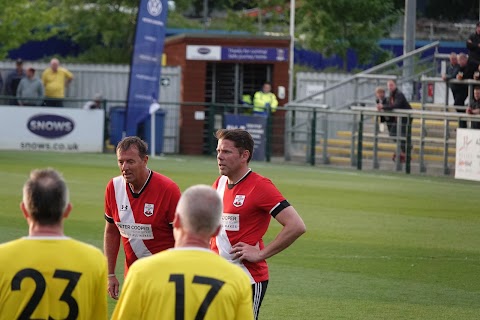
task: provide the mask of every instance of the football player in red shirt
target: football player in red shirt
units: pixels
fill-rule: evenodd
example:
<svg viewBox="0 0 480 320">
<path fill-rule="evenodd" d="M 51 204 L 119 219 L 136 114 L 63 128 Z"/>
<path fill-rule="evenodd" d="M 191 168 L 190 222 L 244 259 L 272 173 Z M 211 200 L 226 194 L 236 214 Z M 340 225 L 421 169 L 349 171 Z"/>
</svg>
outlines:
<svg viewBox="0 0 480 320">
<path fill-rule="evenodd" d="M 211 242 L 211 248 L 226 259 L 240 266 L 248 275 L 252 283 L 254 315 L 258 318 L 259 309 L 266 291 L 269 277 L 266 259 L 284 250 L 306 231 L 305 224 L 297 212 L 282 195 L 270 180 L 252 171 L 249 167 L 249 163 L 252 157 L 254 145 L 253 139 L 247 131 L 239 129 L 228 130 L 223 128 L 215 133 L 218 140 L 217 153 L 217 159 L 220 175 L 213 185 L 223 200 L 222 228 L 220 232 Z M 268 228 L 271 217 L 275 218 L 283 227 L 274 240 L 265 246 L 262 239 Z"/>
<path fill-rule="evenodd" d="M 113 299 L 118 299 L 119 283 L 115 273 L 115 269 L 121 238 L 125 252 L 125 274 L 131 264 L 139 258 L 146 257 L 174 246 L 173 230 L 172 225 L 177 204 L 180 197 L 180 189 L 172 180 L 148 168 L 147 144 L 138 137 L 126 137 L 117 145 L 117 160 L 121 175 L 110 180 L 106 188 L 105 197 L 105 215 L 106 223 L 104 235 L 104 252 L 107 258 L 108 266 L 108 293 Z"/>
</svg>

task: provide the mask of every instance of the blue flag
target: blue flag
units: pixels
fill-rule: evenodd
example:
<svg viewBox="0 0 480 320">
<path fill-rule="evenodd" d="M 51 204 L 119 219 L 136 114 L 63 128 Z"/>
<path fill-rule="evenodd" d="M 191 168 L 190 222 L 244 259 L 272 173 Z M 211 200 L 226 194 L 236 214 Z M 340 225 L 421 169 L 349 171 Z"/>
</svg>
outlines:
<svg viewBox="0 0 480 320">
<path fill-rule="evenodd" d="M 161 71 L 161 63 L 164 44 L 168 4 L 168 0 L 141 0 L 138 10 L 134 46 L 131 62 L 127 101 L 125 131 L 127 136 L 137 135 L 138 124 L 145 120 L 149 114 L 149 107 L 153 101 L 157 101 L 159 96 L 159 86 Z"/>
</svg>

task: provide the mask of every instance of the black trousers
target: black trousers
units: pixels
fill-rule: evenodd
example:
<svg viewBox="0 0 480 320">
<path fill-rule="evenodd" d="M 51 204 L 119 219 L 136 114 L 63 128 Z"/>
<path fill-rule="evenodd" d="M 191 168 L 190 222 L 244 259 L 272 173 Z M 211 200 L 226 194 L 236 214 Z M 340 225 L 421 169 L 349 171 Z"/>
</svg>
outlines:
<svg viewBox="0 0 480 320">
<path fill-rule="evenodd" d="M 460 113 L 464 113 L 466 112 L 465 108 L 465 101 L 468 96 L 468 87 L 465 85 L 458 85 L 458 87 L 452 88 L 452 91 L 454 99 L 454 105 L 463 107 L 464 108 L 456 108 L 457 112 Z M 459 120 L 459 128 L 466 128 L 467 126 L 467 122 L 463 120 Z"/>
<path fill-rule="evenodd" d="M 63 107 L 63 99 L 47 99 L 49 98 L 45 99 L 45 105 L 51 107 Z"/>
<path fill-rule="evenodd" d="M 389 122 L 387 122 L 387 126 L 389 131 L 389 135 L 394 138 L 395 143 L 397 141 L 396 136 L 397 138 L 397 118 L 393 117 L 391 117 Z M 404 117 L 403 116 L 401 120 L 400 137 L 405 138 L 406 138 L 407 134 L 407 130 L 408 118 Z M 400 141 L 400 145 L 401 151 L 405 153 L 406 151 L 406 139 L 401 139 Z M 411 119 L 410 121 L 410 126 L 411 124 Z"/>
</svg>

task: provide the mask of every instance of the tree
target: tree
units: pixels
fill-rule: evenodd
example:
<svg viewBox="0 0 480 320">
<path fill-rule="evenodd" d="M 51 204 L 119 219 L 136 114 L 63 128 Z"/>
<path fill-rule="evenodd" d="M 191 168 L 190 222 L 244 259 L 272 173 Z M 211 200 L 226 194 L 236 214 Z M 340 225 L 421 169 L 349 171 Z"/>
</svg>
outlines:
<svg viewBox="0 0 480 320">
<path fill-rule="evenodd" d="M 4 59 L 7 55 L 8 51 L 16 48 L 28 41 L 35 40 L 43 40 L 47 39 L 58 32 L 58 28 L 55 25 L 55 19 L 59 12 L 57 7 L 50 6 L 50 1 L 46 0 L 37 0 L 33 1 L 29 0 L 0 0 L 0 59 Z"/>
<path fill-rule="evenodd" d="M 64 0 L 59 3 L 62 11 L 61 17 L 57 23 L 64 26 L 62 36 L 71 40 L 80 45 L 83 51 L 78 60 L 94 62 L 123 63 L 130 60 L 133 39 L 134 37 L 138 0 L 104 0 L 90 1 Z"/>
<path fill-rule="evenodd" d="M 393 0 L 303 0 L 297 14 L 297 31 L 304 37 L 306 45 L 310 48 L 321 52 L 327 55 L 338 54 L 343 60 L 345 69 L 348 49 L 354 50 L 357 54 L 360 63 L 367 63 L 375 60 L 384 53 L 378 44 L 378 40 L 388 35 L 391 27 L 397 20 L 400 12 L 394 8 Z"/>
<path fill-rule="evenodd" d="M 246 31 L 254 33 L 276 32 L 288 34 L 289 18 L 289 1 L 283 0 L 263 0 L 241 1 L 229 0 L 230 2 L 227 9 L 228 14 L 225 26 L 229 31 Z"/>
<path fill-rule="evenodd" d="M 87 0 L 63 0 L 60 5 L 63 13 L 61 23 L 64 27 L 63 36 L 70 39 L 81 46 L 83 50 L 79 57 L 73 59 L 82 62 L 109 63 L 129 63 L 133 48 L 137 13 L 140 0 L 98 0 L 94 2 Z M 168 11 L 167 26 L 172 27 L 201 27 L 200 23 L 189 21 L 180 14 L 191 5 L 192 0 L 176 0 L 176 11 Z"/>
</svg>

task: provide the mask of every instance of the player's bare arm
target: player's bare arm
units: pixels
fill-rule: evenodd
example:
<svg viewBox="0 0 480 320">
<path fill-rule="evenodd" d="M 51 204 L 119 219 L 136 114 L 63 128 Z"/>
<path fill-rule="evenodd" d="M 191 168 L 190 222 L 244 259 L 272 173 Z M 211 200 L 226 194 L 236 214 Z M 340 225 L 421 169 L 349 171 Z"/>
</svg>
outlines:
<svg viewBox="0 0 480 320">
<path fill-rule="evenodd" d="M 107 289 L 109 296 L 114 299 L 118 299 L 119 293 L 119 282 L 115 274 L 115 270 L 118 253 L 120 245 L 120 234 L 117 227 L 114 223 L 106 222 L 105 230 L 104 235 L 104 253 L 107 259 L 108 271 L 108 285 Z"/>
<path fill-rule="evenodd" d="M 261 250 L 254 246 L 249 245 L 243 242 L 240 242 L 232 246 L 232 249 L 230 253 L 234 254 L 234 259 L 246 260 L 252 262 L 258 262 L 268 258 L 284 250 L 289 246 L 307 230 L 302 219 L 291 205 L 283 210 L 275 217 L 278 222 L 283 225 L 281 232 L 277 235 L 275 239 Z"/>
</svg>

